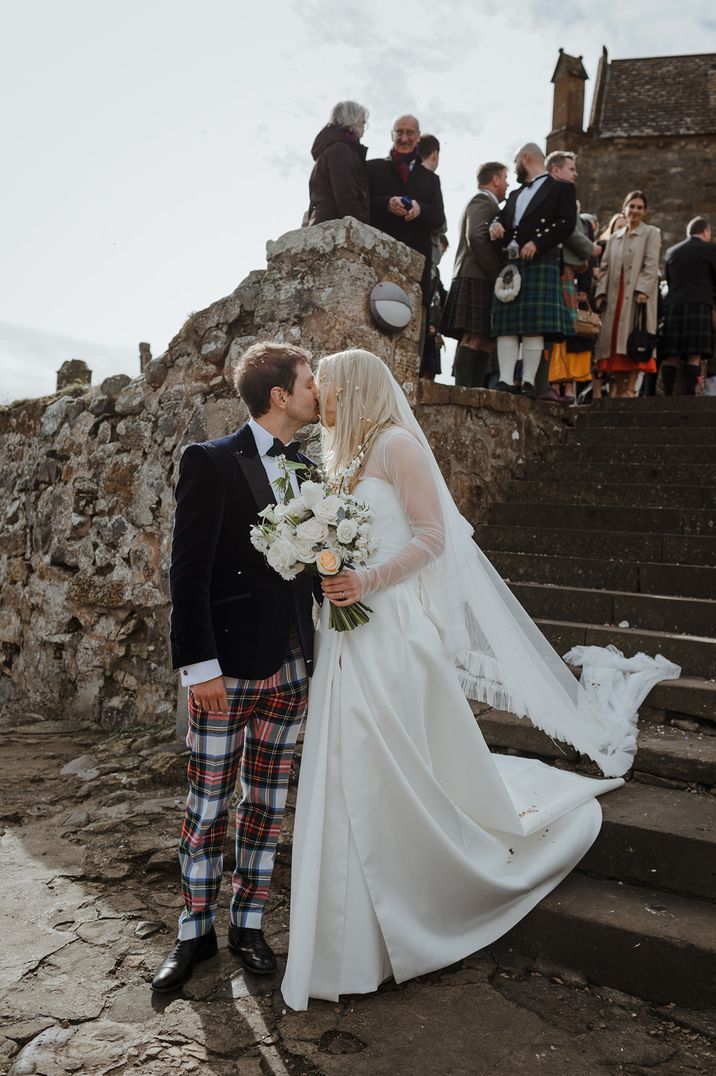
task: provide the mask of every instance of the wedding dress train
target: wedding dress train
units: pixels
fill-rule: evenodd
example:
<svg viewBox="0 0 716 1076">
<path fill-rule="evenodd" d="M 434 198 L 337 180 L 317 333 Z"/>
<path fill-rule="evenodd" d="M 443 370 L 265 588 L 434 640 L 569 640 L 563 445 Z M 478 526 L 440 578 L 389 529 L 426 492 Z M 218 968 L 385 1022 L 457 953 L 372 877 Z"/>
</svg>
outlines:
<svg viewBox="0 0 716 1076">
<path fill-rule="evenodd" d="M 479 730 L 454 663 L 445 656 L 444 635 L 436 624 L 420 567 L 434 557 L 428 510 L 418 502 L 414 473 L 402 489 L 395 470 L 406 457 L 406 432 L 394 428 L 382 435 L 354 495 L 372 506 L 380 549 L 376 560 L 400 570 L 390 570 L 367 600 L 373 611 L 370 623 L 343 634 L 328 629 L 328 602 L 322 610 L 301 767 L 293 844 L 289 957 L 281 992 L 293 1009 L 304 1009 L 310 997 L 336 1001 L 340 994 L 371 992 L 390 974 L 399 982 L 453 963 L 496 940 L 522 918 L 574 868 L 596 838 L 602 819 L 597 797 L 623 784 L 622 777 L 594 780 L 529 759 L 491 755 Z"/>
</svg>

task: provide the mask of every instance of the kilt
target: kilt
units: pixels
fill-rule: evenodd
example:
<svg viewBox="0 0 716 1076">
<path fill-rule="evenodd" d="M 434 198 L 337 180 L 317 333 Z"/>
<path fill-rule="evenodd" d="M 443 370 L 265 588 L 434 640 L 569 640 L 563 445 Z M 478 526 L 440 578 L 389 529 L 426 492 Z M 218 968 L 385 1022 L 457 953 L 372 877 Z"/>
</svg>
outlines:
<svg viewBox="0 0 716 1076">
<path fill-rule="evenodd" d="M 713 350 L 712 309 L 709 304 L 689 303 L 681 303 L 667 306 L 666 311 L 663 340 L 660 345 L 660 354 L 664 357 L 676 357 L 685 358 L 691 356 L 711 357 Z"/>
<path fill-rule="evenodd" d="M 519 259 L 514 263 L 520 271 L 522 282 L 520 292 L 512 302 L 503 302 L 494 295 L 492 309 L 492 336 L 523 335 L 542 335 L 549 339 L 562 339 L 573 331 L 572 317 L 567 309 L 563 298 L 559 259 L 555 257 L 544 256 L 527 263 Z"/>
<path fill-rule="evenodd" d="M 453 279 L 443 312 L 440 325 L 440 334 L 459 340 L 465 332 L 489 337 L 491 330 L 491 317 L 493 293 L 493 286 L 488 281 L 465 277 Z"/>
</svg>

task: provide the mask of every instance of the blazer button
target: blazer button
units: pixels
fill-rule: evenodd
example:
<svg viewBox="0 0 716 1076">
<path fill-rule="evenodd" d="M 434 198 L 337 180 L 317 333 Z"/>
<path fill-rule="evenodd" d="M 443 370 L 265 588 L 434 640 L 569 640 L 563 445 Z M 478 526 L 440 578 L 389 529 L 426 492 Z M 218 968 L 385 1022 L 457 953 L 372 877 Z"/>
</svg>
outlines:
<svg viewBox="0 0 716 1076">
<path fill-rule="evenodd" d="M 188 675 L 188 670 L 184 669 L 182 671 L 184 675 Z"/>
</svg>

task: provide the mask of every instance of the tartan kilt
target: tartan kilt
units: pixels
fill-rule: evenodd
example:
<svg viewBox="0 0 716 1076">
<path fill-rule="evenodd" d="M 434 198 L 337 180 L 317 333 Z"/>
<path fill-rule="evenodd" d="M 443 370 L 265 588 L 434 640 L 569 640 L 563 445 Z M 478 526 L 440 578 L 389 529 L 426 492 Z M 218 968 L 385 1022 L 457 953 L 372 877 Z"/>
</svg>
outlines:
<svg viewBox="0 0 716 1076">
<path fill-rule="evenodd" d="M 489 336 L 491 331 L 491 318 L 493 294 L 493 286 L 486 280 L 464 277 L 453 279 L 443 312 L 439 330 L 441 335 L 460 340 L 464 333 L 469 333 Z"/>
<path fill-rule="evenodd" d="M 572 320 L 564 302 L 559 260 L 555 257 L 545 256 L 526 263 L 519 258 L 515 263 L 523 280 L 518 296 L 512 302 L 503 302 L 494 295 L 492 310 L 492 336 L 522 335 L 543 335 L 552 339 L 560 339 L 572 333 Z"/>
<path fill-rule="evenodd" d="M 678 357 L 699 356 L 709 358 L 713 352 L 712 309 L 709 304 L 689 303 L 679 303 L 672 306 L 667 306 L 663 338 L 659 350 L 662 357 Z"/>
</svg>

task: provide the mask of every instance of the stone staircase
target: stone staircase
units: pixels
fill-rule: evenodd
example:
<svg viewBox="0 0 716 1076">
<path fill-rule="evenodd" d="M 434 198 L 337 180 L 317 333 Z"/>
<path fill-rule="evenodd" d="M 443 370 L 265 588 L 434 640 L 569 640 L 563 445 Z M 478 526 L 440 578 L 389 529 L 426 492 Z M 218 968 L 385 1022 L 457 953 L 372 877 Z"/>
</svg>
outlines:
<svg viewBox="0 0 716 1076">
<path fill-rule="evenodd" d="M 498 959 L 511 964 L 518 953 L 529 960 L 580 970 L 589 980 L 660 1002 L 699 1007 L 716 1004 L 716 666 L 716 399 L 676 397 L 594 403 L 541 462 L 528 462 L 524 479 L 512 481 L 506 500 L 493 506 L 486 524 L 477 529 L 478 542 L 560 654 L 576 644 L 614 644 L 626 652 L 660 653 L 683 666 L 681 679 L 654 687 L 641 711 L 639 749 L 626 787 L 603 798 L 604 826 L 597 841 L 575 872 L 492 950 Z M 474 705 L 485 738 L 494 750 L 530 755 L 597 775 L 595 766 L 515 717 Z"/>
</svg>

